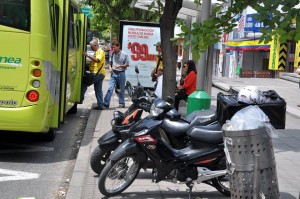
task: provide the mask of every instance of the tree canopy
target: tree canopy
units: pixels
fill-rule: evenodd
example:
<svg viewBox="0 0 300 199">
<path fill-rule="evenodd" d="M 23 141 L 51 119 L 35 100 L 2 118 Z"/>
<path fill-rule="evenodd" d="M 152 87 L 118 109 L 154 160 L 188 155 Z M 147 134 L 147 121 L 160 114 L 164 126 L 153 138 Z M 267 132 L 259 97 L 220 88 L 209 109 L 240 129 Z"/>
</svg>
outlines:
<svg viewBox="0 0 300 199">
<path fill-rule="evenodd" d="M 192 44 L 193 59 L 199 58 L 199 54 L 206 51 L 206 49 L 219 41 L 223 32 L 230 33 L 237 25 L 237 17 L 247 6 L 251 6 L 259 14 L 257 19 L 264 23 L 265 28 L 261 29 L 262 34 L 261 42 L 267 42 L 271 40 L 273 35 L 277 34 L 280 35 L 280 42 L 296 41 L 300 41 L 300 9 L 299 0 L 219 0 L 215 7 L 209 20 L 199 23 L 193 23 L 191 29 L 185 26 L 182 26 L 183 33 L 179 36 L 185 39 L 185 45 Z M 171 41 L 174 33 L 174 29 L 177 15 L 182 6 L 183 0 L 165 0 L 164 6 L 160 0 L 154 0 L 149 9 L 157 5 L 158 9 L 153 13 L 131 8 L 129 7 L 133 0 L 104 0 L 100 1 L 94 0 L 86 0 L 93 8 L 94 17 L 92 20 L 92 27 L 101 31 L 109 30 L 117 34 L 119 21 L 120 20 L 153 21 L 160 22 L 161 28 L 161 35 L 164 58 L 163 57 L 165 71 L 164 76 L 164 83 L 163 96 L 169 95 L 174 97 L 176 75 L 174 71 L 176 60 Z M 193 0 L 196 4 L 200 5 L 203 0 Z M 159 21 L 157 17 L 160 17 Z"/>
<path fill-rule="evenodd" d="M 100 32 L 108 38 L 109 38 L 111 34 L 116 37 L 119 31 L 119 20 L 144 21 L 158 21 L 158 17 L 151 12 L 130 7 L 132 0 L 100 0 L 102 1 L 94 0 L 87 0 L 83 3 L 92 6 L 93 17 L 91 20 L 91 29 L 96 30 Z"/>
<path fill-rule="evenodd" d="M 258 14 L 256 20 L 263 22 L 264 26 L 261 30 L 263 34 L 260 41 L 266 43 L 273 39 L 271 37 L 277 34 L 280 35 L 280 41 L 281 43 L 300 40 L 300 7 L 299 0 L 286 0 L 282 1 L 278 0 L 233 0 L 230 6 L 226 0 L 219 0 L 220 3 L 217 4 L 213 11 L 210 19 L 202 23 L 194 23 L 191 30 L 185 26 L 182 26 L 183 34 L 179 35 L 185 39 L 186 45 L 190 43 L 193 47 L 193 52 L 196 56 L 200 52 L 204 52 L 208 47 L 218 42 L 223 32 L 230 33 L 237 25 L 237 18 L 247 6 L 251 6 Z M 191 34 L 193 39 L 191 41 L 187 40 Z M 223 9 L 225 5 L 228 9 Z"/>
</svg>

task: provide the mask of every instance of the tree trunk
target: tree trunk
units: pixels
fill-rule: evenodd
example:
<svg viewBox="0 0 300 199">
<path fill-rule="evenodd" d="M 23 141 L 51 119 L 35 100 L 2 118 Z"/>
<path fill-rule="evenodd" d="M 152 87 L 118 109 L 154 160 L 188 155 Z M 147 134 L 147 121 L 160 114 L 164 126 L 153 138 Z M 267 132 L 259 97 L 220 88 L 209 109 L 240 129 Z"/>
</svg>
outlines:
<svg viewBox="0 0 300 199">
<path fill-rule="evenodd" d="M 163 99 L 166 99 L 166 96 L 170 96 L 174 99 L 175 95 L 176 83 L 176 53 L 174 49 L 174 47 L 170 39 L 174 37 L 175 20 L 176 20 L 178 13 L 182 6 L 182 1 L 184 0 L 166 0 L 164 10 L 160 22 L 161 37 L 162 49 L 164 67 L 163 78 Z"/>
</svg>

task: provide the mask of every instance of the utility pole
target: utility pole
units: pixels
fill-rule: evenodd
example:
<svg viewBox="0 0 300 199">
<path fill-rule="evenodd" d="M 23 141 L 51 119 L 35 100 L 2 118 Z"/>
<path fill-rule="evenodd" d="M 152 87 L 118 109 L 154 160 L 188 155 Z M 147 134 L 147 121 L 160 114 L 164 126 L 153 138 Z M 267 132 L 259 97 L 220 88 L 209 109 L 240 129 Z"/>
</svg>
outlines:
<svg viewBox="0 0 300 199">
<path fill-rule="evenodd" d="M 206 72 L 207 60 L 207 51 L 205 52 L 200 54 L 200 58 L 197 63 L 197 80 L 196 91 L 189 95 L 188 100 L 187 114 L 188 114 L 196 110 L 210 109 L 211 99 L 211 97 L 204 91 L 205 81 Z M 211 0 L 204 0 L 206 1 L 202 1 L 202 13 L 201 20 L 199 15 L 197 18 L 197 22 L 199 23 L 208 20 L 210 15 L 211 5 Z"/>
</svg>

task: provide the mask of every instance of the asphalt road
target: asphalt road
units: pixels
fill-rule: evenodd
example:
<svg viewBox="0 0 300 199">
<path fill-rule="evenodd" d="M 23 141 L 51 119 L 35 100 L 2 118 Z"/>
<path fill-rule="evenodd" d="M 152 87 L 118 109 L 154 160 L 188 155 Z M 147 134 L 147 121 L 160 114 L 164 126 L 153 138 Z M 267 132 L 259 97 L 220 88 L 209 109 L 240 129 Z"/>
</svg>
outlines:
<svg viewBox="0 0 300 199">
<path fill-rule="evenodd" d="M 65 123 L 61 125 L 57 132 L 56 140 L 49 142 L 42 141 L 38 135 L 14 133 L 0 132 L 0 199 L 7 199 L 31 198 L 40 199 L 60 199 L 65 198 L 66 191 L 68 187 L 75 163 L 78 151 L 90 111 L 93 100 L 93 87 L 90 87 L 86 95 L 86 99 L 82 105 L 78 105 L 78 110 L 76 114 L 70 115 L 66 115 Z"/>
</svg>

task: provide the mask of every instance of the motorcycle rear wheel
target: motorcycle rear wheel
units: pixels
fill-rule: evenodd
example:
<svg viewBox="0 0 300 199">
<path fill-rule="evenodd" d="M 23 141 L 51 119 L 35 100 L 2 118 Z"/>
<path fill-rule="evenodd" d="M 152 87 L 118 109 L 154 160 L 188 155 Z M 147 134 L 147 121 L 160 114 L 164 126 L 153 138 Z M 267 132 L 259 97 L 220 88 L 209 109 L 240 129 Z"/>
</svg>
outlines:
<svg viewBox="0 0 300 199">
<path fill-rule="evenodd" d="M 220 177 L 217 178 L 212 180 L 212 183 L 215 188 L 221 193 L 227 196 L 228 196 L 232 195 L 230 193 L 230 189 L 229 178 L 228 173 L 226 176 Z"/>
<path fill-rule="evenodd" d="M 99 175 L 102 171 L 104 167 L 105 166 L 108 159 L 111 154 L 117 147 L 118 146 L 113 146 L 101 147 L 98 145 L 94 150 L 91 155 L 90 161 L 90 165 L 93 171 Z"/>
<path fill-rule="evenodd" d="M 114 163 L 110 161 L 108 162 L 102 171 L 99 178 L 98 187 L 100 192 L 104 195 L 108 197 L 114 196 L 120 194 L 130 186 L 137 176 L 139 172 L 140 168 L 140 164 L 135 160 L 135 156 L 133 155 L 129 155 L 124 157 L 123 157 Z"/>
<path fill-rule="evenodd" d="M 213 179 L 212 182 L 213 186 L 221 193 L 227 196 L 230 196 L 230 187 L 229 178 L 229 174 L 225 174 L 227 175 L 223 176 Z M 226 159 L 224 156 L 219 162 L 218 169 L 222 170 L 225 169 L 226 169 Z"/>
</svg>

